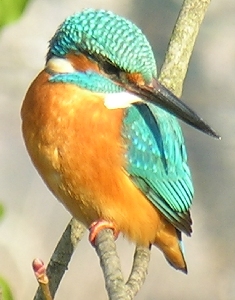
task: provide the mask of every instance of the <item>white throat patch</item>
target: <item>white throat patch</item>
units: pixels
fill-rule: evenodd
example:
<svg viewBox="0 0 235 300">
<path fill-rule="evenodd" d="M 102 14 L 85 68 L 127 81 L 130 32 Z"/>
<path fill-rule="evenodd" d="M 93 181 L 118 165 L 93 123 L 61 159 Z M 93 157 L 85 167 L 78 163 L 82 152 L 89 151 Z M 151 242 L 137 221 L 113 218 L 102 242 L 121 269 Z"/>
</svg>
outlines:
<svg viewBox="0 0 235 300">
<path fill-rule="evenodd" d="M 109 109 L 127 108 L 127 107 L 131 106 L 131 104 L 139 102 L 142 102 L 142 99 L 128 92 L 120 92 L 116 93 L 111 93 L 105 94 L 104 103 L 105 106 Z"/>
</svg>

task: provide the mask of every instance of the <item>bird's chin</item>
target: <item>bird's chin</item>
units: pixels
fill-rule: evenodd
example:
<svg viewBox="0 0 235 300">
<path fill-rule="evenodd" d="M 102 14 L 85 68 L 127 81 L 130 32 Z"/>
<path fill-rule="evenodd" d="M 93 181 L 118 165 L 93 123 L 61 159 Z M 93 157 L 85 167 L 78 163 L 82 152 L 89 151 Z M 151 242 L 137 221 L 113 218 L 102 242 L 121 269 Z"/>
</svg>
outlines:
<svg viewBox="0 0 235 300">
<path fill-rule="evenodd" d="M 105 94 L 104 103 L 104 104 L 108 109 L 112 109 L 125 108 L 129 107 L 133 104 L 135 103 L 139 103 L 143 102 L 141 98 L 138 97 L 131 93 L 127 92 L 119 92 L 117 93 L 111 93 Z"/>
</svg>

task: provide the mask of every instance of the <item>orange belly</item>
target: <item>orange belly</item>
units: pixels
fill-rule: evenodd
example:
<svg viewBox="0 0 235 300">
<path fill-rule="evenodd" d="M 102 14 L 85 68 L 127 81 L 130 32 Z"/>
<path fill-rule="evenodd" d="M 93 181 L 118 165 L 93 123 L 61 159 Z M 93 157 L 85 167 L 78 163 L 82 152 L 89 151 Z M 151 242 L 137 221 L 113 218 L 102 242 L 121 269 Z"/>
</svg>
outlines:
<svg viewBox="0 0 235 300">
<path fill-rule="evenodd" d="M 31 85 L 27 93 L 22 107 L 23 133 L 27 149 L 36 168 L 49 188 L 74 216 L 88 227 L 93 222 L 99 219 L 103 219 L 114 223 L 119 231 L 138 244 L 146 246 L 153 243 L 160 248 L 171 263 L 177 268 L 182 269 L 186 268 L 179 246 L 176 230 L 146 198 L 138 188 L 133 184 L 125 170 L 125 142 L 121 136 L 122 122 L 124 109 L 109 110 L 104 106 L 102 95 L 90 92 L 71 84 L 53 83 L 48 82 L 49 75 L 43 70 Z"/>
</svg>

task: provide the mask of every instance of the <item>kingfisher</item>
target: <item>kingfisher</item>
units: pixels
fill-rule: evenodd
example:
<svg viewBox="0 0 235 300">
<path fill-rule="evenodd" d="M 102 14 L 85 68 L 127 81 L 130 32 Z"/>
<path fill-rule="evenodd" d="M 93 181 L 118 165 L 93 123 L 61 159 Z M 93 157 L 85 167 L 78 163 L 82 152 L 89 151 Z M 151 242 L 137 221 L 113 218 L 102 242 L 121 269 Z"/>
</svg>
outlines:
<svg viewBox="0 0 235 300">
<path fill-rule="evenodd" d="M 92 9 L 86 9 L 67 18 L 60 26 L 50 41 L 45 66 L 28 89 L 21 110 L 23 135 L 26 147 L 34 165 L 49 189 L 77 220 L 81 221 L 90 231 L 89 240 L 93 244 L 99 231 L 105 228 L 111 228 L 116 236 L 120 232 L 137 245 L 148 247 L 155 245 L 161 250 L 167 260 L 173 267 L 186 273 L 187 269 L 184 254 L 181 233 L 190 236 L 192 224 L 190 209 L 194 192 L 183 135 L 177 118 L 214 137 L 219 137 L 214 130 L 201 119 L 198 115 L 158 81 L 156 64 L 152 49 L 147 39 L 140 29 L 130 21 L 109 11 Z"/>
</svg>

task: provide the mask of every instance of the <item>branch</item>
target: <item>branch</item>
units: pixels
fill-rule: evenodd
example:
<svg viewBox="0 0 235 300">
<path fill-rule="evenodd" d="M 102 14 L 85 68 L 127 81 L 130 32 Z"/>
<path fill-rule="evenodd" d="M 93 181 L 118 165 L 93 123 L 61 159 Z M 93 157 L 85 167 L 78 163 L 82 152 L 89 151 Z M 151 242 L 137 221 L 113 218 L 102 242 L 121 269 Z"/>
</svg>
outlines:
<svg viewBox="0 0 235 300">
<path fill-rule="evenodd" d="M 49 284 L 50 292 L 53 299 L 58 287 L 60 282 L 64 274 L 68 267 L 71 258 L 76 246 L 81 239 L 83 235 L 85 230 L 84 226 L 73 218 L 69 223 L 64 232 L 51 258 L 46 271 L 49 280 Z M 41 287 L 39 287 L 35 296 L 33 300 L 44 300 L 43 293 Z"/>
<path fill-rule="evenodd" d="M 100 231 L 96 238 L 95 245 L 96 252 L 100 259 L 101 267 L 103 271 L 105 282 L 106 287 L 110 300 L 114 300 L 123 299 L 130 300 L 134 298 L 134 297 L 140 289 L 144 282 L 147 274 L 148 265 L 150 260 L 150 249 L 148 248 L 137 246 L 135 252 L 132 270 L 127 283 L 125 283 L 121 268 L 120 260 L 117 253 L 113 233 L 109 228 L 104 230 Z"/>
<path fill-rule="evenodd" d="M 133 264 L 130 276 L 126 284 L 127 290 L 127 294 L 130 295 L 130 299 L 133 299 L 136 294 L 137 294 L 144 282 L 147 275 L 149 262 L 150 260 L 150 248 L 140 247 L 142 246 L 137 246 L 135 251 Z"/>
<path fill-rule="evenodd" d="M 207 9 L 211 1 L 212 0 L 185 0 L 174 28 L 165 58 L 165 60 L 160 73 L 159 79 L 165 86 L 171 90 L 179 97 L 181 96 L 183 87 L 183 83 L 186 75 L 190 58 L 193 51 L 194 46 L 196 38 L 198 34 L 200 26 L 204 18 Z"/>
</svg>

